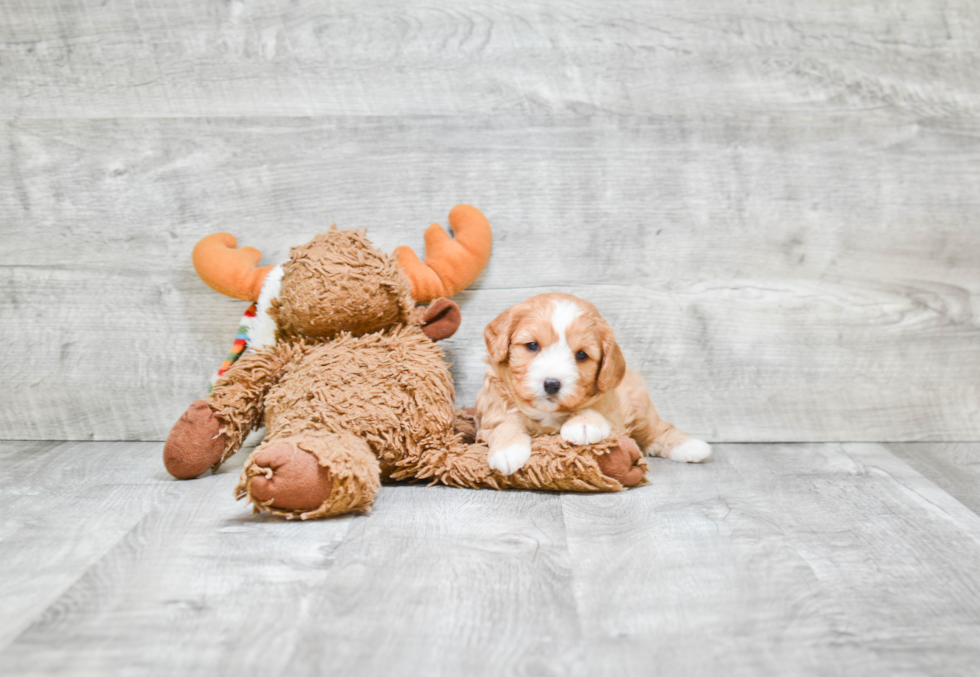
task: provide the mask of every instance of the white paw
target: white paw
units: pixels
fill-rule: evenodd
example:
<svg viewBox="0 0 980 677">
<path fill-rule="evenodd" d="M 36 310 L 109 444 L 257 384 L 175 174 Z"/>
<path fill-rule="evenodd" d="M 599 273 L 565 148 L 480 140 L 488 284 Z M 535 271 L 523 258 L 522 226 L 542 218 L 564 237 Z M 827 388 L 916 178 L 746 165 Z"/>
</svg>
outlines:
<svg viewBox="0 0 980 677">
<path fill-rule="evenodd" d="M 565 422 L 560 429 L 562 439 L 572 444 L 581 445 L 596 443 L 608 438 L 611 434 L 611 428 L 608 422 L 603 419 L 600 424 L 596 421 L 591 422 L 581 419 L 572 418 Z"/>
<path fill-rule="evenodd" d="M 529 458 L 531 453 L 531 445 L 527 442 L 517 442 L 497 450 L 490 454 L 488 460 L 490 468 L 498 471 L 505 475 L 509 475 L 522 468 Z"/>
<path fill-rule="evenodd" d="M 711 448 L 706 442 L 696 439 L 689 439 L 670 451 L 668 458 L 673 461 L 682 462 L 694 463 L 703 461 L 711 455 Z"/>
</svg>

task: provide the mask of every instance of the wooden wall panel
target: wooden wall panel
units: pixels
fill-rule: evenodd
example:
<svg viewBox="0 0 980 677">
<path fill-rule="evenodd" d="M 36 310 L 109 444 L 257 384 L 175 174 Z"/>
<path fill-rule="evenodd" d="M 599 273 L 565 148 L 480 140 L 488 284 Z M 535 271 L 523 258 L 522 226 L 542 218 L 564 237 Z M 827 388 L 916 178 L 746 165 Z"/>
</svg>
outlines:
<svg viewBox="0 0 980 677">
<path fill-rule="evenodd" d="M 488 113 L 567 115 L 765 116 L 808 109 L 865 111 L 878 108 L 899 109 L 917 117 L 976 115 L 980 99 L 974 80 L 980 65 L 976 44 L 980 28 L 980 8 L 970 1 L 836 0 L 818 3 L 778 0 L 723 2 L 610 0 L 602 2 L 514 0 L 493 3 L 452 0 L 339 0 L 202 1 L 162 0 L 150 3 L 98 3 L 57 0 L 7 0 L 0 9 L 0 55 L 6 76 L 0 80 L 0 115 L 27 117 L 116 117 L 283 115 L 478 115 Z"/>
<path fill-rule="evenodd" d="M 487 271 L 463 298 L 464 326 L 445 346 L 455 365 L 460 403 L 472 403 L 480 382 L 483 325 L 507 306 L 540 291 L 567 290 L 597 302 L 616 328 L 631 364 L 649 378 L 662 413 L 708 439 L 728 441 L 886 441 L 978 439 L 980 244 L 980 122 L 978 110 L 980 11 L 971 3 L 681 3 L 426 3 L 159 3 L 118 5 L 19 0 L 0 7 L 0 369 L 8 386 L 0 391 L 0 439 L 161 439 L 225 354 L 244 305 L 211 293 L 194 275 L 188 253 L 205 233 L 228 229 L 275 261 L 330 223 L 363 228 L 385 251 L 405 243 L 420 249 L 422 228 L 465 200 L 485 210 L 495 229 L 495 250 Z"/>
<path fill-rule="evenodd" d="M 188 254 L 204 233 L 228 229 L 275 261 L 333 220 L 346 227 L 365 226 L 376 244 L 389 251 L 402 242 L 421 248 L 421 229 L 461 200 L 478 204 L 496 228 L 495 250 L 487 271 L 463 299 L 466 322 L 446 347 L 454 363 L 461 403 L 472 402 L 480 383 L 483 326 L 505 307 L 544 290 L 566 290 L 597 302 L 616 328 L 631 364 L 649 378 L 663 412 L 693 431 L 716 440 L 969 440 L 980 432 L 975 414 L 980 360 L 975 309 L 980 282 L 980 230 L 971 225 L 978 198 L 970 171 L 980 160 L 980 146 L 969 127 L 799 116 L 781 120 L 700 122 L 608 118 L 555 121 L 498 118 L 8 121 L 0 209 L 6 231 L 0 256 L 3 368 L 14 386 L 1 394 L 0 433 L 9 438 L 161 439 L 225 354 L 244 304 L 218 296 L 196 278 Z"/>
</svg>

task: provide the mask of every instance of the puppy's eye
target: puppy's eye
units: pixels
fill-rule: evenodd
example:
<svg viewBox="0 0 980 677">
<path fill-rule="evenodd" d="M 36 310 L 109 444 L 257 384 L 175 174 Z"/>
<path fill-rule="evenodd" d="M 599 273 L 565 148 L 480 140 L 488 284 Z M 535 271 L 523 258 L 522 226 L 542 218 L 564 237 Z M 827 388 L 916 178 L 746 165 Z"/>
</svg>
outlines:
<svg viewBox="0 0 980 677">
<path fill-rule="evenodd" d="M 576 354 L 575 356 L 577 361 L 584 361 L 588 359 L 588 354 L 581 350 L 579 350 Z"/>
<path fill-rule="evenodd" d="M 525 346 L 530 352 L 537 352 L 539 349 L 539 344 L 536 342 L 529 342 L 525 344 Z"/>
</svg>

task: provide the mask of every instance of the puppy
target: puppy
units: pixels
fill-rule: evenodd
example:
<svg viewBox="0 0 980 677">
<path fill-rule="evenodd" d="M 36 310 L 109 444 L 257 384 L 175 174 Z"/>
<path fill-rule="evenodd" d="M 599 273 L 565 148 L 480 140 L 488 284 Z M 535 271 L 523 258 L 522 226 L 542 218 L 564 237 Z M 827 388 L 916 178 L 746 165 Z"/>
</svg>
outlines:
<svg viewBox="0 0 980 677">
<path fill-rule="evenodd" d="M 659 417 L 641 376 L 626 369 L 624 358 L 612 331 L 592 304 L 568 294 L 552 293 L 538 295 L 502 313 L 486 327 L 484 335 L 488 353 L 488 368 L 476 402 L 478 437 L 489 445 L 489 465 L 505 475 L 520 470 L 531 454 L 531 435 L 560 432 L 563 439 L 573 444 L 582 445 L 598 442 L 616 433 L 629 431 L 644 453 L 682 462 L 701 462 L 710 455 L 710 445 L 689 435 Z"/>
</svg>

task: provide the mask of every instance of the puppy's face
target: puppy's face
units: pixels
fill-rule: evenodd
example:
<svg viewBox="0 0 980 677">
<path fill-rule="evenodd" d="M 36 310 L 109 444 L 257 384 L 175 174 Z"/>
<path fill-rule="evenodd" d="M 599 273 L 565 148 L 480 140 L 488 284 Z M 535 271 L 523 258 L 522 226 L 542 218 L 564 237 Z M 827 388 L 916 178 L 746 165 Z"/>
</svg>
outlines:
<svg viewBox="0 0 980 677">
<path fill-rule="evenodd" d="M 592 304 L 567 294 L 542 294 L 509 309 L 492 321 L 484 331 L 490 362 L 509 384 L 515 399 L 541 412 L 569 412 L 582 408 L 590 399 L 619 385 L 625 371 L 625 362 L 611 330 Z"/>
</svg>

